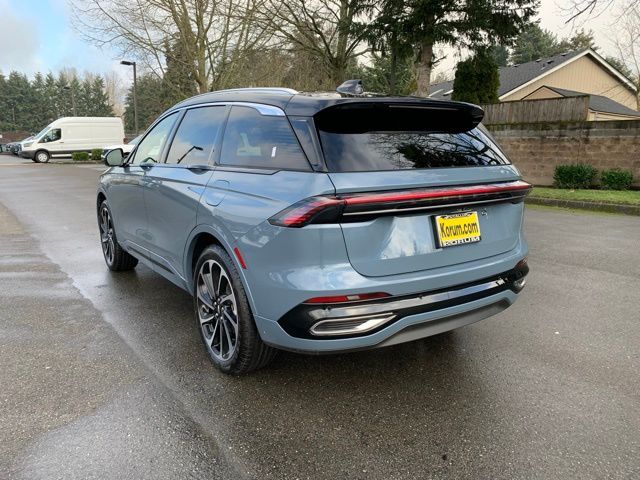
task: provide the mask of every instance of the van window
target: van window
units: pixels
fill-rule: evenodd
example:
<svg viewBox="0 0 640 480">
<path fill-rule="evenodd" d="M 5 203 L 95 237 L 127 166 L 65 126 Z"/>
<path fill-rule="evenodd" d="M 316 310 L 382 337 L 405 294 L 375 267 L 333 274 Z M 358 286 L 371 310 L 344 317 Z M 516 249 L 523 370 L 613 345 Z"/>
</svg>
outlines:
<svg viewBox="0 0 640 480">
<path fill-rule="evenodd" d="M 226 113 L 226 108 L 221 106 L 193 108 L 186 112 L 179 126 L 166 159 L 166 163 L 189 165 L 208 163 Z"/>
<path fill-rule="evenodd" d="M 157 124 L 152 129 L 139 144 L 132 159 L 131 164 L 156 163 L 160 161 L 160 157 L 162 153 L 163 147 L 177 117 L 175 112 L 162 120 Z"/>
<path fill-rule="evenodd" d="M 40 141 L 40 143 L 47 143 L 59 140 L 63 137 L 62 136 L 61 129 L 57 128 L 56 128 L 49 130 L 49 131 Z"/>
<path fill-rule="evenodd" d="M 287 118 L 283 116 L 271 116 L 263 115 L 253 108 L 242 106 L 234 106 L 231 111 L 225 131 L 220 160 L 221 165 L 230 165 L 246 167 L 257 167 L 271 169 L 310 170 L 310 166 L 292 130 Z"/>
</svg>

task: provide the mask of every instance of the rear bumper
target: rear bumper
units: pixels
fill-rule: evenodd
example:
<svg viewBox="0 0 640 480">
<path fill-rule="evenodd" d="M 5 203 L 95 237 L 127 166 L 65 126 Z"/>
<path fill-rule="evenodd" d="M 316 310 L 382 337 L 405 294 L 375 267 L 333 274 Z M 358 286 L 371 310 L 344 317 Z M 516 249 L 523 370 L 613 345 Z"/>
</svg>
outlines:
<svg viewBox="0 0 640 480">
<path fill-rule="evenodd" d="M 295 307 L 277 321 L 288 335 L 299 338 L 319 339 L 352 338 L 371 334 L 407 317 L 444 309 L 450 307 L 467 304 L 472 301 L 489 297 L 508 290 L 519 293 L 524 286 L 525 278 L 529 270 L 528 266 L 524 260 L 513 269 L 492 277 L 451 287 L 408 295 L 387 297 L 373 300 L 323 304 L 311 303 L 303 303 Z"/>
<path fill-rule="evenodd" d="M 281 327 L 279 323 L 262 318 L 258 318 L 261 336 L 266 343 L 281 349 L 305 353 L 313 353 L 317 354 L 354 351 L 382 347 L 410 341 L 434 335 L 468 325 L 489 317 L 501 312 L 514 303 L 517 298 L 518 294 L 509 289 L 496 294 L 462 304 L 431 311 L 406 316 L 374 333 L 362 336 L 348 338 L 318 339 L 302 338 L 291 336 Z"/>
</svg>

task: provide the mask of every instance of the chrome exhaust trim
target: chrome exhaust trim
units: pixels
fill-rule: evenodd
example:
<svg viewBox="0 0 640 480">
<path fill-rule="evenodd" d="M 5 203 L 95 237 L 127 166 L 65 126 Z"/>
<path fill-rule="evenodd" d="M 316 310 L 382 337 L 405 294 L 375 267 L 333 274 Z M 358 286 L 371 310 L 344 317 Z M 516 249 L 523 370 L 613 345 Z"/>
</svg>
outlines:
<svg viewBox="0 0 640 480">
<path fill-rule="evenodd" d="M 310 333 L 315 336 L 329 336 L 346 335 L 364 333 L 379 327 L 395 318 L 395 313 L 371 315 L 345 318 L 333 318 L 320 321 L 313 325 L 310 330 Z"/>
</svg>

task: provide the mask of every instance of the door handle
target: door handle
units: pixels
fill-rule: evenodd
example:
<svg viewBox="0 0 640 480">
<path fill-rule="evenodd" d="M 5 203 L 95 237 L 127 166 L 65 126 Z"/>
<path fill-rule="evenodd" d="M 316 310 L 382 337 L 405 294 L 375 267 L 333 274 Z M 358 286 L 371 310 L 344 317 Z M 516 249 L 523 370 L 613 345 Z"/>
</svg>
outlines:
<svg viewBox="0 0 640 480">
<path fill-rule="evenodd" d="M 191 171 L 196 171 L 211 170 L 211 166 L 209 165 L 195 164 L 191 165 L 188 165 L 185 167 Z"/>
</svg>

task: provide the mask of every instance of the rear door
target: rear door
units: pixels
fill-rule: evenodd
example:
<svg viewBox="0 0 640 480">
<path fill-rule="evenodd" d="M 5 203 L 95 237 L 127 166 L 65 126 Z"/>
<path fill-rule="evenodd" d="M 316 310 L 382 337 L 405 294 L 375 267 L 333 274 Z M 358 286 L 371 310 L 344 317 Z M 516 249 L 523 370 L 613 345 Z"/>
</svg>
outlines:
<svg viewBox="0 0 640 480">
<path fill-rule="evenodd" d="M 330 108 L 316 116 L 316 124 L 329 174 L 338 195 L 350 198 L 344 212 L 341 225 L 350 261 L 354 268 L 363 275 L 376 277 L 425 270 L 487 258 L 514 249 L 519 239 L 522 217 L 521 190 L 529 190 L 525 182 L 515 183 L 521 177 L 487 134 L 463 112 L 448 112 L 416 106 L 375 105 L 349 105 Z"/>
<path fill-rule="evenodd" d="M 158 264 L 159 272 L 169 277 L 173 276 L 184 280 L 183 257 L 187 238 L 197 223 L 197 212 L 200 199 L 213 172 L 213 157 L 219 150 L 220 137 L 228 109 L 226 106 L 203 106 L 187 110 L 181 120 L 166 155 L 166 162 L 157 164 L 147 172 L 145 179 L 145 197 L 148 215 L 148 230 L 150 247 Z"/>
</svg>

